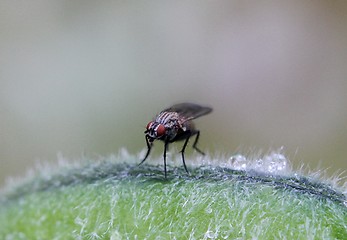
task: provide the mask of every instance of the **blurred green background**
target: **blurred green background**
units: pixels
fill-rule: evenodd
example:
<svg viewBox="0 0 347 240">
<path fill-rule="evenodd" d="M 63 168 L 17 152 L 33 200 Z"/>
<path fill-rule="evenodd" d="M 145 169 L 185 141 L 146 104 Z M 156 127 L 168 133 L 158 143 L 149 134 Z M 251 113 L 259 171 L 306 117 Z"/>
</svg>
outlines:
<svg viewBox="0 0 347 240">
<path fill-rule="evenodd" d="M 328 168 L 329 173 L 347 169 L 347 78 L 347 1 L 138 1 L 0 1 L 0 187 L 8 176 L 19 176 L 38 161 L 56 162 L 58 152 L 70 159 L 77 159 L 82 156 L 99 157 L 118 152 L 122 146 L 135 154 L 145 148 L 144 127 L 162 109 L 174 103 L 187 101 L 214 106 L 214 113 L 196 121 L 202 131 L 200 147 L 213 155 L 222 153 L 228 156 L 240 152 L 254 153 L 284 146 L 284 152 L 296 167 L 303 163 L 313 168 Z M 162 148 L 162 144 L 156 144 L 157 155 Z"/>
</svg>

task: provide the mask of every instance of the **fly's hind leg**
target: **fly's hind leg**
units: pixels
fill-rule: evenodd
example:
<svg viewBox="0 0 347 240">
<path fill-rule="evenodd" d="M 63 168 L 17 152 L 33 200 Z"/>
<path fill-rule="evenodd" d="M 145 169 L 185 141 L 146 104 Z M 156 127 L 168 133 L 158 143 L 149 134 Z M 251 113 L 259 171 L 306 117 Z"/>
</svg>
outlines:
<svg viewBox="0 0 347 240">
<path fill-rule="evenodd" d="M 186 165 L 185 161 L 184 152 L 187 145 L 190 137 L 191 137 L 191 133 L 190 132 L 188 136 L 187 134 L 187 137 L 182 148 L 181 152 L 183 164 L 186 172 L 189 174 L 189 172 Z"/>
<path fill-rule="evenodd" d="M 192 147 L 201 154 L 204 155 L 206 154 L 203 152 L 196 146 L 198 142 L 200 135 L 200 131 L 198 130 L 196 132 L 195 131 L 196 137 Z"/>
</svg>

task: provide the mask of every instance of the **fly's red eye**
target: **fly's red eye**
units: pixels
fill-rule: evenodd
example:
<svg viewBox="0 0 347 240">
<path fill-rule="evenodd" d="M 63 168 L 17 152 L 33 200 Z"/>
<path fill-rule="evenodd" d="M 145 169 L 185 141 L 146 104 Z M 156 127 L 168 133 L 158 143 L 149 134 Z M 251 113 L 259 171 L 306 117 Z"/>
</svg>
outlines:
<svg viewBox="0 0 347 240">
<path fill-rule="evenodd" d="M 157 128 L 157 136 L 159 137 L 163 136 L 166 132 L 166 130 L 164 126 L 165 125 L 159 124 Z"/>
<path fill-rule="evenodd" d="M 146 128 L 148 131 L 151 127 L 153 123 L 153 121 L 152 121 L 148 123 L 146 127 Z"/>
</svg>

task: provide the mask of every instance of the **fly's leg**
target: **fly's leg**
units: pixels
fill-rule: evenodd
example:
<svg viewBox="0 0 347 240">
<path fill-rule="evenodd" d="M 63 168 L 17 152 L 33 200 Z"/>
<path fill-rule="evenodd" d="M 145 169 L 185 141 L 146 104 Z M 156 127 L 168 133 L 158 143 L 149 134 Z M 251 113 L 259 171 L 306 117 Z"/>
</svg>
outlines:
<svg viewBox="0 0 347 240">
<path fill-rule="evenodd" d="M 144 161 L 145 163 L 145 161 L 149 155 L 151 150 L 152 144 L 149 143 L 147 136 L 145 136 L 147 147 L 147 152 L 144 158 L 138 165 L 138 166 L 142 164 Z"/>
<path fill-rule="evenodd" d="M 186 172 L 189 174 L 189 172 L 186 165 L 185 161 L 184 152 L 187 145 L 190 137 L 191 137 L 191 133 L 190 132 L 186 139 L 182 148 L 181 152 L 183 164 Z"/>
<path fill-rule="evenodd" d="M 196 137 L 192 147 L 201 154 L 204 155 L 206 154 L 203 152 L 196 146 L 198 142 L 200 134 L 200 131 L 198 130 L 195 132 L 196 136 Z"/>
<path fill-rule="evenodd" d="M 164 152 L 163 156 L 164 162 L 164 169 L 165 179 L 167 178 L 167 174 L 166 159 L 166 150 L 167 152 L 169 142 L 167 141 L 165 141 L 164 148 Z"/>
</svg>

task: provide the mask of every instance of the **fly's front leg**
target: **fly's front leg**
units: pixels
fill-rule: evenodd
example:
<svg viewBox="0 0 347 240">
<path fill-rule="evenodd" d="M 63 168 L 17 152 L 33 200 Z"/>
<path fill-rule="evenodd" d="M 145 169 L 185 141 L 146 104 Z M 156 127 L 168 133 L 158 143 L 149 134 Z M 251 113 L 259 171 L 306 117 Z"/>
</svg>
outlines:
<svg viewBox="0 0 347 240">
<path fill-rule="evenodd" d="M 166 150 L 167 152 L 169 142 L 167 141 L 165 141 L 164 146 L 164 152 L 163 156 L 164 162 L 164 169 L 165 179 L 167 178 L 167 174 L 166 159 Z"/>
<path fill-rule="evenodd" d="M 147 146 L 147 152 L 144 158 L 138 165 L 140 165 L 146 160 L 150 153 L 152 145 L 152 143 L 149 143 L 148 138 L 146 135 L 145 138 Z"/>
</svg>

